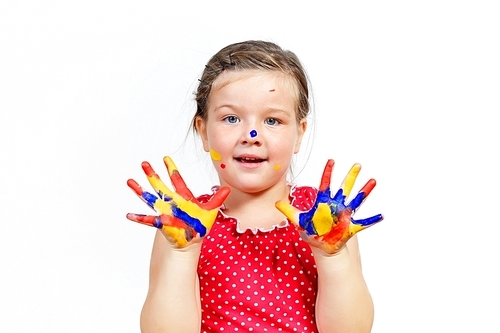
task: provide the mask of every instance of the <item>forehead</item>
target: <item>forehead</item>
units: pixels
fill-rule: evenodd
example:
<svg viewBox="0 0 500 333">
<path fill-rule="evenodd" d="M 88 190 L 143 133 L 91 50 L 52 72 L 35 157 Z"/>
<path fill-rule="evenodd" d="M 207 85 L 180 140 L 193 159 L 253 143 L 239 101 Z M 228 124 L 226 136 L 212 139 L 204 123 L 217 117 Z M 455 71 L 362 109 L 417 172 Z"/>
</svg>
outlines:
<svg viewBox="0 0 500 333">
<path fill-rule="evenodd" d="M 250 79 L 257 79 L 262 80 L 262 82 L 270 83 L 276 87 L 272 89 L 279 88 L 292 94 L 296 105 L 298 105 L 299 89 L 296 80 L 289 74 L 276 70 L 226 70 L 220 74 L 212 84 L 210 95 L 231 84 L 237 82 Z"/>
</svg>

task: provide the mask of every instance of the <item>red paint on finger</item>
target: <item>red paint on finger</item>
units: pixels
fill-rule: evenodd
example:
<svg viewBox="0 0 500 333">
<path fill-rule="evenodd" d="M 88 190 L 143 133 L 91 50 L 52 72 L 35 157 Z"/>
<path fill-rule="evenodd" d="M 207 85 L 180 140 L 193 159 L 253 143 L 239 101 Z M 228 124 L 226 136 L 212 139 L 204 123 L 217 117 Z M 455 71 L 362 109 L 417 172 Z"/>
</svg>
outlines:
<svg viewBox="0 0 500 333">
<path fill-rule="evenodd" d="M 127 184 L 137 195 L 142 196 L 143 192 L 142 188 L 132 179 L 129 179 L 127 182 Z"/>
</svg>

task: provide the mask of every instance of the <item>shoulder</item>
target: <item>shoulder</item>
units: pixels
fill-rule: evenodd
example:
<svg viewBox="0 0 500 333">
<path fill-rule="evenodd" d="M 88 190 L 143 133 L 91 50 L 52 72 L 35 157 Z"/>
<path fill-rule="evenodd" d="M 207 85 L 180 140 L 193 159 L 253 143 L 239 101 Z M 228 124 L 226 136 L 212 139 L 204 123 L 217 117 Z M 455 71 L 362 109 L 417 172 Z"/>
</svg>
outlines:
<svg viewBox="0 0 500 333">
<path fill-rule="evenodd" d="M 291 204 L 295 207 L 301 210 L 308 210 L 312 208 L 315 202 L 317 195 L 318 191 L 316 188 L 309 186 L 300 186 L 292 185 L 290 190 Z"/>
<path fill-rule="evenodd" d="M 209 201 L 220 188 L 220 186 L 216 185 L 212 187 L 211 190 L 212 193 L 200 195 L 201 196 L 196 197 L 196 200 L 201 203 L 205 203 Z"/>
</svg>

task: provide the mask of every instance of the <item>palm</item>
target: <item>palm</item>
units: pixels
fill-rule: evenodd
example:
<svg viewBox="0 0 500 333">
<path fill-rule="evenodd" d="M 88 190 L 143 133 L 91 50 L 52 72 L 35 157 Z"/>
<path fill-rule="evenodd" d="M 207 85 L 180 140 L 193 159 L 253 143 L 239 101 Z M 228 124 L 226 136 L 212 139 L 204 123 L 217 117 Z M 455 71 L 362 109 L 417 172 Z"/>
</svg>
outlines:
<svg viewBox="0 0 500 333">
<path fill-rule="evenodd" d="M 361 168 L 360 164 L 354 164 L 344 180 L 340 188 L 333 197 L 331 195 L 330 184 L 334 161 L 329 159 L 324 170 L 316 200 L 313 206 L 310 210 L 304 212 L 299 210 L 288 203 L 280 201 L 276 203 L 276 207 L 297 227 L 303 239 L 308 242 L 313 246 L 320 247 L 326 252 L 331 254 L 339 251 L 354 234 L 375 224 L 384 218 L 381 214 L 364 219 L 357 220 L 353 218 L 354 214 L 375 186 L 377 182 L 371 178 L 352 200 L 347 205 L 345 202 L 351 191 Z"/>
<path fill-rule="evenodd" d="M 220 188 L 208 202 L 202 203 L 198 201 L 187 187 L 178 170 L 171 158 L 167 156 L 164 159 L 174 191 L 169 189 L 155 172 L 148 162 L 143 162 L 142 167 L 146 175 L 149 182 L 155 191 L 157 195 L 152 194 L 143 190 L 133 179 L 129 179 L 127 183 L 130 188 L 147 204 L 159 214 L 157 215 L 127 214 L 127 219 L 143 224 L 155 227 L 161 230 L 169 240 L 179 247 L 184 247 L 192 241 L 196 239 L 201 239 L 207 234 L 214 222 L 220 207 L 229 194 L 229 189 L 225 187 Z"/>
</svg>

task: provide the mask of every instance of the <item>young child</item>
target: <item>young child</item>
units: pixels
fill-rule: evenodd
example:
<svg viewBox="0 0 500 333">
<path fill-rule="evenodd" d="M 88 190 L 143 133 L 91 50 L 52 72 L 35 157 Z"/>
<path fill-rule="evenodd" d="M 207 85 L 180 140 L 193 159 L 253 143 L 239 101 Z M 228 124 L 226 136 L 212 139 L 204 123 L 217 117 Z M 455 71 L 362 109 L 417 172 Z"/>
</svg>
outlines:
<svg viewBox="0 0 500 333">
<path fill-rule="evenodd" d="M 373 303 L 362 274 L 356 233 L 382 220 L 382 214 L 363 220 L 353 220 L 353 214 L 374 187 L 376 181 L 370 180 L 350 202 L 346 202 L 360 168 L 360 164 L 354 164 L 337 193 L 330 193 L 330 181 L 334 161 L 328 160 L 318 189 L 290 184 L 287 179 L 293 155 L 299 152 L 309 113 L 308 80 L 295 54 L 267 41 L 247 41 L 226 46 L 210 59 L 202 75 L 196 95 L 197 109 L 192 125 L 201 138 L 204 150 L 210 154 L 220 181 L 211 194 L 195 197 L 186 186 L 173 161 L 168 157 L 163 158 L 174 189 L 170 191 L 146 161 L 141 165 L 157 195 L 146 192 L 132 179 L 127 183 L 158 215 L 127 214 L 127 219 L 158 228 L 152 250 L 149 290 L 141 315 L 141 330 L 146 332 L 370 332 L 373 320 Z"/>
</svg>

